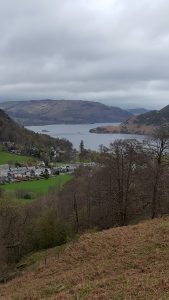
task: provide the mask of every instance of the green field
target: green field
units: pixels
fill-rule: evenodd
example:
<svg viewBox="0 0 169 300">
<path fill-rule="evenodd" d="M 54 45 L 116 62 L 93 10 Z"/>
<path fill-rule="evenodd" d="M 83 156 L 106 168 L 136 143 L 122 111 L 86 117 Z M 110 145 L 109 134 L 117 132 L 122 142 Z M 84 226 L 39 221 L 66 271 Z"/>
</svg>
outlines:
<svg viewBox="0 0 169 300">
<path fill-rule="evenodd" d="M 51 178 L 47 179 L 43 179 L 30 181 L 13 183 L 9 184 L 6 184 L 1 187 L 7 191 L 28 190 L 32 191 L 33 192 L 37 195 L 39 194 L 43 194 L 47 193 L 50 187 L 55 187 L 60 188 L 68 181 L 72 178 L 72 177 L 73 176 L 65 174 L 67 175 L 61 175 Z"/>
<path fill-rule="evenodd" d="M 61 175 L 51 178 L 47 179 L 43 179 L 30 181 L 13 183 L 9 184 L 2 185 L 0 186 L 5 192 L 5 194 L 15 199 L 21 203 L 29 203 L 31 202 L 39 196 L 46 194 L 47 194 L 50 189 L 55 187 L 59 189 L 62 188 L 65 183 L 72 179 L 71 175 L 65 174 L 67 175 Z"/>
<path fill-rule="evenodd" d="M 10 153 L 4 151 L 0 151 L 0 165 L 7 164 L 12 163 L 10 164 L 15 164 L 16 162 L 21 163 L 25 163 L 32 160 L 32 158 L 27 156 L 23 156 Z"/>
</svg>

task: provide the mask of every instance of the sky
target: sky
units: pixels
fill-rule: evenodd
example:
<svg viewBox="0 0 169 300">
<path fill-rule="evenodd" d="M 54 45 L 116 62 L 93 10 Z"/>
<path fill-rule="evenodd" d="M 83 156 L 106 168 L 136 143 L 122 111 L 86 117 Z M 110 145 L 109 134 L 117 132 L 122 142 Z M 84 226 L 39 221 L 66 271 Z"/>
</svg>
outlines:
<svg viewBox="0 0 169 300">
<path fill-rule="evenodd" d="M 97 101 L 110 105 L 124 108 L 141 107 L 157 109 L 169 104 L 169 0 L 163 0 L 29 0 L 0 0 L 0 101 L 17 100 L 48 99 L 76 99 Z"/>
</svg>

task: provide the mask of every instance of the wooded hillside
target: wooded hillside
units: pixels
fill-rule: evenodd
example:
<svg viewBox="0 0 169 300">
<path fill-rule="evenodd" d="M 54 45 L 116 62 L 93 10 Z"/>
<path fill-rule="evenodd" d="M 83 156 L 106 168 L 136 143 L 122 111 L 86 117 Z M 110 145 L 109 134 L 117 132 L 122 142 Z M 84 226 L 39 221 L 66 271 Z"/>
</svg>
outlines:
<svg viewBox="0 0 169 300">
<path fill-rule="evenodd" d="M 36 148 L 42 151 L 47 151 L 51 147 L 58 148 L 68 153 L 72 151 L 72 144 L 68 141 L 64 139 L 54 138 L 51 137 L 45 134 L 38 134 L 26 129 L 25 128 L 14 121 L 2 110 L 0 110 L 0 142 L 13 142 L 19 146 L 24 152 L 24 154 L 28 154 L 30 153 L 26 153 L 33 147 L 37 147 Z"/>
</svg>

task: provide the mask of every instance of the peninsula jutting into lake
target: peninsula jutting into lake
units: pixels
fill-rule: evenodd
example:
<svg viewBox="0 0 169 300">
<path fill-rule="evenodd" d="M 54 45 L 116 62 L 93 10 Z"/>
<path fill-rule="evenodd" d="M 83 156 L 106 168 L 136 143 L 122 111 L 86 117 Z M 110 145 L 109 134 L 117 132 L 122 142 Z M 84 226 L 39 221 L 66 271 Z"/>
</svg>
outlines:
<svg viewBox="0 0 169 300">
<path fill-rule="evenodd" d="M 130 117 L 129 119 L 116 126 L 112 125 L 99 126 L 90 130 L 91 133 L 106 134 L 126 134 L 147 135 L 151 135 L 155 129 L 156 129 L 160 126 L 167 125 L 169 122 L 169 105 L 158 111 L 157 110 L 151 111 L 135 116 Z"/>
</svg>

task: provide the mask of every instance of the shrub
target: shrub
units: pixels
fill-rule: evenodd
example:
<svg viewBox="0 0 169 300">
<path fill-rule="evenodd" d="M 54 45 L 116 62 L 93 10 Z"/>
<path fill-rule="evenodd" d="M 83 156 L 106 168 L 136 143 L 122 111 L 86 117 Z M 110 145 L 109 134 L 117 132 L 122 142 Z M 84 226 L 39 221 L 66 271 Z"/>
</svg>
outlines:
<svg viewBox="0 0 169 300">
<path fill-rule="evenodd" d="M 31 190 L 19 189 L 20 190 L 16 190 L 16 197 L 19 199 L 27 199 L 28 200 L 33 198 L 34 196 L 33 192 Z"/>
<path fill-rule="evenodd" d="M 56 246 L 66 243 L 67 239 L 67 230 L 65 226 L 59 222 L 56 211 L 53 209 L 48 209 L 40 215 L 38 219 L 37 218 L 29 229 L 30 231 L 30 238 L 29 242 L 31 247 L 32 247 L 32 250 L 36 250 L 45 249 Z"/>
</svg>

